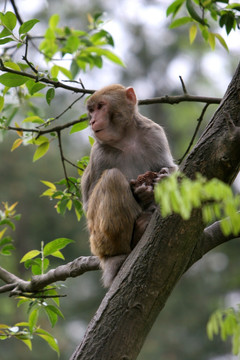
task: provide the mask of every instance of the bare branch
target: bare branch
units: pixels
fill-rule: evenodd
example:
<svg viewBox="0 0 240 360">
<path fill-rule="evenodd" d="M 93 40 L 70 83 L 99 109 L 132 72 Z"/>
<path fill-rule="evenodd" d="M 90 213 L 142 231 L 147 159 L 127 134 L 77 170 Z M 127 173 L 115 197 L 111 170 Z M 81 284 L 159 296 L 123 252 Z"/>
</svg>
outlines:
<svg viewBox="0 0 240 360">
<path fill-rule="evenodd" d="M 54 132 L 58 132 L 70 127 L 76 124 L 87 120 L 89 118 L 85 117 L 65 124 L 64 125 L 60 125 L 49 129 L 43 130 L 28 128 L 7 126 L 2 128 L 6 130 L 21 131 L 19 132 L 37 133 L 38 135 L 39 136 L 45 134 Z M 47 125 L 47 123 L 44 124 Z"/>
<path fill-rule="evenodd" d="M 196 96 L 187 94 L 183 94 L 185 95 L 171 96 L 165 95 L 165 96 L 153 98 L 151 99 L 139 100 L 138 103 L 140 105 L 146 105 L 162 103 L 173 104 L 177 104 L 181 102 L 197 102 L 211 104 L 220 104 L 221 100 L 220 98 L 212 97 Z"/>
<path fill-rule="evenodd" d="M 188 266 L 187 268 L 188 268 L 193 264 L 200 259 L 207 253 L 211 250 L 220 245 L 224 243 L 240 237 L 240 233 L 235 235 L 231 234 L 227 236 L 223 234 L 222 230 L 221 229 L 221 221 L 217 221 L 212 224 L 206 228 L 204 230 L 201 237 L 200 237 L 198 242 L 197 242 Z"/>
<path fill-rule="evenodd" d="M 90 94 L 94 93 L 94 90 L 89 90 L 82 88 L 78 88 L 67 85 L 58 81 L 55 81 L 40 75 L 41 74 L 35 75 L 31 74 L 26 72 L 15 70 L 5 67 L 1 59 L 0 62 L 0 69 L 1 71 L 10 73 L 18 75 L 27 77 L 32 79 L 36 81 L 37 82 L 39 82 L 51 85 L 56 88 L 63 88 L 63 89 L 72 91 L 76 93 L 79 93 Z"/>
<path fill-rule="evenodd" d="M 15 0 L 10 0 L 11 3 L 14 10 L 16 16 L 18 20 L 18 21 L 20 24 L 21 26 L 23 23 L 23 21 L 20 15 L 17 7 L 15 3 Z"/>
<path fill-rule="evenodd" d="M 95 256 L 90 256 L 88 257 L 80 257 L 64 265 L 59 266 L 55 269 L 50 270 L 46 274 L 34 276 L 32 277 L 31 281 L 25 281 L 21 279 L 13 274 L 0 267 L 0 279 L 9 285 L 0 286 L 0 293 L 11 291 L 10 296 L 18 295 L 24 293 L 33 293 L 37 292 L 41 290 L 48 285 L 49 285 L 58 281 L 64 281 L 70 277 L 76 277 L 81 275 L 89 271 L 99 270 L 100 266 L 99 258 Z"/>
<path fill-rule="evenodd" d="M 219 98 L 211 97 L 197 96 L 186 94 L 182 95 L 176 96 L 171 96 L 167 95 L 150 99 L 140 100 L 138 102 L 139 105 L 146 105 L 162 103 L 173 104 L 177 104 L 181 102 L 201 102 L 209 104 L 219 104 L 222 100 Z M 93 94 L 96 90 L 92 90 L 83 88 L 78 88 L 71 86 L 65 84 L 61 82 L 52 80 L 48 78 L 40 76 L 40 74 L 36 75 L 24 72 L 11 69 L 4 66 L 2 60 L 0 60 L 0 71 L 7 72 L 31 78 L 37 82 L 41 82 L 52 86 L 55 88 L 62 88 L 66 90 L 72 91 L 76 93 L 89 94 Z"/>
</svg>

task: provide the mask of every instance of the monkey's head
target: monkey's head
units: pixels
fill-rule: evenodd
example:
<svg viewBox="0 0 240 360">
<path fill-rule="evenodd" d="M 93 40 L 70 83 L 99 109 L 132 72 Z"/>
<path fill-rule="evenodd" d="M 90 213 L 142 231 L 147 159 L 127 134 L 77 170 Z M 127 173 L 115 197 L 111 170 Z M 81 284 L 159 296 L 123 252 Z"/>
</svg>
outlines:
<svg viewBox="0 0 240 360">
<path fill-rule="evenodd" d="M 121 140 L 129 127 L 133 125 L 133 117 L 136 110 L 137 99 L 133 87 L 124 88 L 126 87 L 117 84 L 113 85 L 107 86 L 96 92 L 91 96 L 87 102 L 87 106 L 90 123 L 90 125 L 95 135 L 96 139 L 102 143 L 110 144 L 115 143 Z"/>
</svg>

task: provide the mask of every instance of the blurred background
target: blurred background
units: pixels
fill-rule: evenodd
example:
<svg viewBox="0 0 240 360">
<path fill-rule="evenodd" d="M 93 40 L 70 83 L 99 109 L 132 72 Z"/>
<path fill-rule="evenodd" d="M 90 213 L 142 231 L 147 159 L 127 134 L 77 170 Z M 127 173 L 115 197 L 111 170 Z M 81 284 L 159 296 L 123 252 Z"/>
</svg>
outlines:
<svg viewBox="0 0 240 360">
<path fill-rule="evenodd" d="M 80 74 L 81 80 L 87 89 L 98 89 L 110 83 L 121 83 L 126 86 L 133 85 L 140 100 L 157 96 L 182 94 L 182 87 L 179 79 L 181 75 L 189 94 L 222 97 L 238 64 L 240 52 L 238 29 L 228 37 L 222 33 L 229 46 L 229 54 L 219 45 L 213 53 L 199 36 L 193 46 L 189 45 L 187 28 L 183 27 L 173 30 L 168 29 L 169 21 L 165 16 L 170 0 L 124 0 L 117 2 L 106 0 L 48 0 L 17 0 L 16 4 L 24 21 L 34 18 L 39 18 L 42 22 L 35 27 L 35 35 L 43 35 L 50 16 L 55 13 L 60 14 L 60 27 L 65 25 L 83 30 L 87 30 L 87 13 L 93 14 L 99 11 L 104 12 L 104 19 L 108 20 L 104 28 L 111 33 L 115 42 L 115 53 L 120 56 L 126 65 L 125 69 L 105 61 L 103 68 Z M 230 342 L 222 343 L 219 338 L 209 341 L 206 334 L 206 325 L 209 317 L 216 308 L 235 306 L 240 302 L 240 292 L 239 257 L 240 245 L 237 239 L 212 251 L 188 271 L 179 282 L 151 331 L 139 356 L 138 360 L 233 360 Z M 48 242 L 59 237 L 66 237 L 76 241 L 64 250 L 65 262 L 71 261 L 77 256 L 90 254 L 84 219 L 78 222 L 74 213 L 67 212 L 64 217 L 57 214 L 53 202 L 39 195 L 47 188 L 38 180 L 48 180 L 54 182 L 64 177 L 57 144 L 52 142 L 48 155 L 32 164 L 33 149 L 29 147 L 21 147 L 13 152 L 9 152 L 16 137 L 15 133 L 8 133 L 4 140 L 0 142 L 0 201 L 6 201 L 10 204 L 18 201 L 17 211 L 22 214 L 22 218 L 13 234 L 16 250 L 13 257 L 1 257 L 1 266 L 21 276 L 26 276 L 26 272 L 19 261 L 27 251 L 40 248 L 41 241 Z M 68 359 L 83 336 L 87 325 L 98 308 L 105 293 L 100 283 L 100 272 L 90 272 L 78 278 L 66 280 L 63 292 L 67 294 L 66 298 L 61 299 L 61 306 L 65 319 L 60 319 L 55 328 L 51 329 L 46 318 L 41 319 L 42 327 L 55 335 L 59 342 L 62 360 Z M 183 103 L 178 105 L 159 105 L 141 106 L 139 111 L 165 127 L 175 161 L 181 158 L 189 143 L 204 104 Z M 33 352 L 29 351 L 25 345 L 13 339 L 0 343 L 0 357 L 4 360 L 25 360 L 56 359 L 57 355 L 40 339 L 33 340 Z M 64 139 L 64 148 L 67 158 L 74 162 L 89 153 L 88 137 L 89 129 L 81 133 L 72 134 Z M 24 307 L 16 309 L 16 300 L 1 293 L 0 300 L 0 323 L 12 324 L 25 319 Z M 55 116 L 71 104 L 75 95 L 58 90 L 57 95 L 50 107 L 43 102 L 42 112 L 48 117 Z M 65 116 L 61 121 L 74 120 L 81 114 L 85 112 L 84 103 L 77 103 Z M 217 107 L 212 105 L 208 109 L 200 129 L 199 136 Z M 30 57 L 41 69 L 42 57 L 32 48 Z M 68 171 L 73 176 L 77 176 L 76 170 L 69 167 Z M 60 260 L 52 265 L 60 265 L 64 263 Z M 6 9 L 13 11 L 9 3 Z M 239 188 L 237 181 L 234 188 Z M 23 120 L 19 113 L 19 121 Z M 3 2 L 0 11 L 3 11 Z"/>
</svg>

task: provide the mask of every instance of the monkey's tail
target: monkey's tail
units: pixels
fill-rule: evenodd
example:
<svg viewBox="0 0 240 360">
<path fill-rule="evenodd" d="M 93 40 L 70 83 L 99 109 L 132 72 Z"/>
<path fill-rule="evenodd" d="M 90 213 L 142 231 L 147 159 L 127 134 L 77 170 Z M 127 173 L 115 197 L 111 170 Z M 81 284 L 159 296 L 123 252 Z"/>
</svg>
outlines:
<svg viewBox="0 0 240 360">
<path fill-rule="evenodd" d="M 126 254 L 124 255 L 119 255 L 111 257 L 105 257 L 101 259 L 101 268 L 103 269 L 103 273 L 102 278 L 103 286 L 107 288 L 110 287 L 120 268 L 123 263 L 127 257 L 128 255 Z"/>
</svg>

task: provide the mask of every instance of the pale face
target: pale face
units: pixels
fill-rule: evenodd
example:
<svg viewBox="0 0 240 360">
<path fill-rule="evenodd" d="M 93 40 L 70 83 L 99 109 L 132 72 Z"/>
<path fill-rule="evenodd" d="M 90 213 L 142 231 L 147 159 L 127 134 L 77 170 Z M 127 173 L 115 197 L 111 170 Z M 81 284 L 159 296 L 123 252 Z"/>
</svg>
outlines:
<svg viewBox="0 0 240 360">
<path fill-rule="evenodd" d="M 115 131 L 113 124 L 111 124 L 110 120 L 110 116 L 109 105 L 108 101 L 104 99 L 102 99 L 98 101 L 88 105 L 88 110 L 90 121 L 90 125 L 93 131 L 95 136 L 100 142 L 105 143 L 111 143 L 119 140 L 120 136 L 120 135 L 116 129 Z"/>
</svg>

